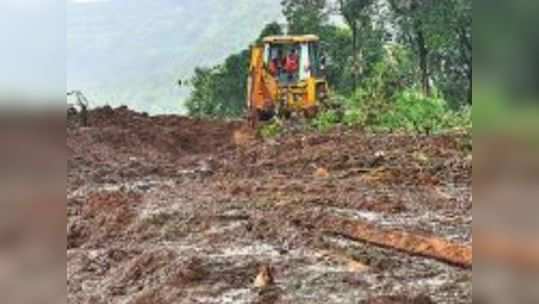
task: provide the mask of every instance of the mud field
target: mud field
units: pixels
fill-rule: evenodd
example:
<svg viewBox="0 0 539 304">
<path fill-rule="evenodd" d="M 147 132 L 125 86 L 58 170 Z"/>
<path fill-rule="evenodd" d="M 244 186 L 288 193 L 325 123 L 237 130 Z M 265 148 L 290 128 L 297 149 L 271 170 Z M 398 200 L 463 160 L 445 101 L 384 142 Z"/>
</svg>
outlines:
<svg viewBox="0 0 539 304">
<path fill-rule="evenodd" d="M 343 129 L 324 134 L 295 130 L 275 139 L 260 139 L 245 131 L 242 122 L 204 121 L 175 116 L 150 117 L 124 108 L 113 109 L 106 107 L 89 112 L 89 127 L 80 127 L 75 113 L 68 115 L 68 238 L 67 263 L 68 303 L 325 303 L 472 303 L 472 198 L 471 194 L 472 164 L 470 137 L 458 134 L 417 137 L 398 135 L 367 135 L 362 132 Z"/>
</svg>

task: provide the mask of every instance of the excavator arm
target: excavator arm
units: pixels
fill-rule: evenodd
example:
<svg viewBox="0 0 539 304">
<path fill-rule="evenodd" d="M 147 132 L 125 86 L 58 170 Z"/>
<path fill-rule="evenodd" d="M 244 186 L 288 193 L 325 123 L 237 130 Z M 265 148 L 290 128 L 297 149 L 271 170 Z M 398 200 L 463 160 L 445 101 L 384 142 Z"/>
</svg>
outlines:
<svg viewBox="0 0 539 304">
<path fill-rule="evenodd" d="M 266 69 L 264 62 L 264 45 L 256 45 L 251 48 L 251 55 L 249 71 L 247 98 L 247 103 L 251 124 L 255 125 L 257 120 L 272 116 L 275 109 L 275 100 L 277 99 L 279 87 L 277 81 Z"/>
</svg>

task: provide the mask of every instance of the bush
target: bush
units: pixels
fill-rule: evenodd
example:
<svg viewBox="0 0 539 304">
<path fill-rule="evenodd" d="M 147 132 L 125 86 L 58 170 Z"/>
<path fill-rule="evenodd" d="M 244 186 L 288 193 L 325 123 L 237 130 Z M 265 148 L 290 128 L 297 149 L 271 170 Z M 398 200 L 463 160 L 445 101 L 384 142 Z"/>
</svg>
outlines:
<svg viewBox="0 0 539 304">
<path fill-rule="evenodd" d="M 444 128 L 444 121 L 446 114 L 450 111 L 446 103 L 443 99 L 435 97 L 428 97 L 419 92 L 412 90 L 405 90 L 397 95 L 394 103 L 390 111 L 382 114 L 381 119 L 382 126 L 394 130 L 401 130 L 422 133 L 429 133 L 438 131 Z"/>
<path fill-rule="evenodd" d="M 342 120 L 342 123 L 348 127 L 361 126 L 365 125 L 366 117 L 365 113 L 361 110 L 361 109 L 358 108 L 354 109 L 349 109 L 345 110 Z"/>
<path fill-rule="evenodd" d="M 446 101 L 439 97 L 428 97 L 416 90 L 409 89 L 396 93 L 393 98 L 386 100 L 381 100 L 374 98 L 368 98 L 362 99 L 364 91 L 359 90 L 352 98 L 340 100 L 341 107 L 340 111 L 330 110 L 323 112 L 313 121 L 313 125 L 320 131 L 327 131 L 337 124 L 341 124 L 351 127 L 366 127 L 374 131 L 401 131 L 415 133 L 424 133 L 428 134 L 448 130 L 471 130 L 472 125 L 471 114 L 471 107 L 464 108 L 459 111 L 452 111 Z"/>
<path fill-rule="evenodd" d="M 262 125 L 258 130 L 259 134 L 264 138 L 273 138 L 277 136 L 281 133 L 282 129 L 282 125 L 280 121 L 276 118 L 274 118 L 269 122 L 267 123 Z"/>
<path fill-rule="evenodd" d="M 462 108 L 458 111 L 449 111 L 444 118 L 444 129 L 471 131 L 472 129 L 472 107 L 467 105 Z"/>
<path fill-rule="evenodd" d="M 317 117 L 311 121 L 312 126 L 313 126 L 318 130 L 322 132 L 325 132 L 329 130 L 335 126 L 335 125 L 341 121 L 337 112 L 338 111 L 332 110 L 327 110 L 327 111 L 319 113 Z"/>
<path fill-rule="evenodd" d="M 398 130 L 412 132 L 429 134 L 446 130 L 453 130 L 457 129 L 464 130 L 471 130 L 472 126 L 471 107 L 467 106 L 457 111 L 452 110 L 444 99 L 437 97 L 428 97 L 420 92 L 412 90 L 406 90 L 397 95 L 390 111 L 381 114 L 380 125 L 378 126 L 389 131 Z"/>
</svg>

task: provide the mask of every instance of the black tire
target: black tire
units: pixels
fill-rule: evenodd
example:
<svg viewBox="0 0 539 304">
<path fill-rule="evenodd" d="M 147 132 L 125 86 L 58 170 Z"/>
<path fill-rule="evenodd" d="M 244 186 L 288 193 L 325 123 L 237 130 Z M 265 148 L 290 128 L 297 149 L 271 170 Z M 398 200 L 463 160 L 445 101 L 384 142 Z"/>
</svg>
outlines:
<svg viewBox="0 0 539 304">
<path fill-rule="evenodd" d="M 279 118 L 285 119 L 287 120 L 291 118 L 291 113 L 290 111 L 285 109 L 281 109 L 279 112 Z"/>
<path fill-rule="evenodd" d="M 261 110 L 257 111 L 258 119 L 260 121 L 268 121 L 272 119 L 275 115 L 274 111 L 259 111 Z"/>
</svg>

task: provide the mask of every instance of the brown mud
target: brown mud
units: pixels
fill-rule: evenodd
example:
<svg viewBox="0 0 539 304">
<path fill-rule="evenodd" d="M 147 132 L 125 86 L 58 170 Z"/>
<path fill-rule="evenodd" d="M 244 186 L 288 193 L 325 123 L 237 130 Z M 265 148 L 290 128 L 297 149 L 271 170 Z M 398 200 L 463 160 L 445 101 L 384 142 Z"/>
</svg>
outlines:
<svg viewBox="0 0 539 304">
<path fill-rule="evenodd" d="M 471 247 L 472 243 L 471 140 L 465 133 L 430 136 L 388 135 L 368 135 L 356 130 L 338 129 L 325 134 L 296 130 L 274 139 L 259 139 L 239 121 L 200 120 L 177 116 L 150 116 L 127 109 L 103 107 L 89 112 L 88 127 L 81 127 L 72 112 L 68 119 L 68 239 L 67 262 L 69 303 L 471 303 Z M 271 269 L 271 284 L 254 284 L 262 269 Z"/>
</svg>

